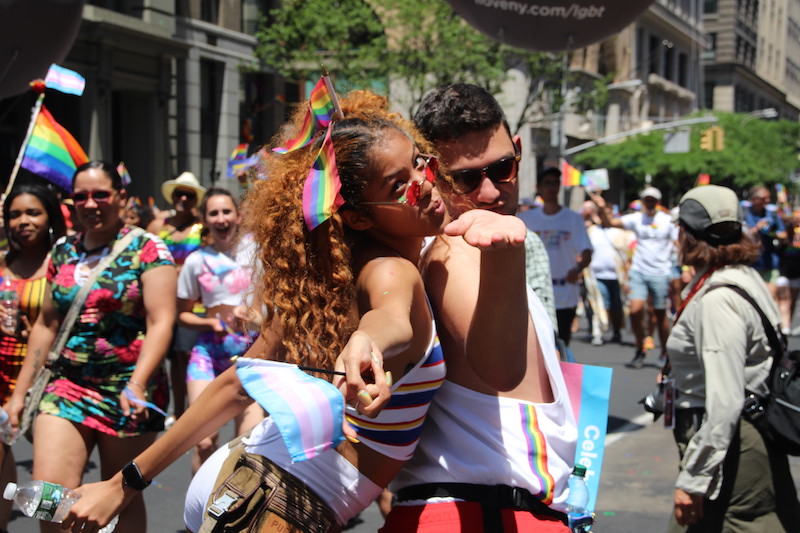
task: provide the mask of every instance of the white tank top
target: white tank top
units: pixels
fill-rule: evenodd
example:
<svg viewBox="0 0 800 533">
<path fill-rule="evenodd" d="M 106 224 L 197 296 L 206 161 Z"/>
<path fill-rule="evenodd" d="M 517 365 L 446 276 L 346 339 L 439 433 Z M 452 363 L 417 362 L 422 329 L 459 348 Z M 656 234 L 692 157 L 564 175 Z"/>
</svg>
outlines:
<svg viewBox="0 0 800 533">
<path fill-rule="evenodd" d="M 554 396 L 553 403 L 535 403 L 479 393 L 446 380 L 432 402 L 416 452 L 389 486 L 394 491 L 413 485 L 428 483 L 467 483 L 485 485 L 501 484 L 525 488 L 549 507 L 562 511 L 566 511 L 567 480 L 574 464 L 577 436 L 577 427 L 556 352 L 546 311 L 532 291 L 528 288 L 529 309 L 540 343 Z"/>
</svg>

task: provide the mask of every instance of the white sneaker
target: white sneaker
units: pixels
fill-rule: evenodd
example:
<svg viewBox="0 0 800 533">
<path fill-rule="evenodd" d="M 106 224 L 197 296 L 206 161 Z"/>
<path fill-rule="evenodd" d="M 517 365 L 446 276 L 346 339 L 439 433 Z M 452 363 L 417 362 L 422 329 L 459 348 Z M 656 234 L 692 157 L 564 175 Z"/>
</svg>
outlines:
<svg viewBox="0 0 800 533">
<path fill-rule="evenodd" d="M 594 336 L 593 338 L 592 336 L 591 344 L 596 346 L 600 346 L 604 345 L 604 339 L 600 336 Z"/>
</svg>

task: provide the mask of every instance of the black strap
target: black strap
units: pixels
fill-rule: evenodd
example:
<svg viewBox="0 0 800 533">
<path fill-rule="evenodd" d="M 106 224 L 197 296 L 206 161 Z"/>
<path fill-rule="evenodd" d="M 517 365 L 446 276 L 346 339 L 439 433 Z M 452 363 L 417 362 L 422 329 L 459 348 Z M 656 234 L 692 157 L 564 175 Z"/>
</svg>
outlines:
<svg viewBox="0 0 800 533">
<path fill-rule="evenodd" d="M 729 288 L 738 294 L 752 305 L 760 316 L 769 344 L 773 352 L 773 362 L 769 372 L 768 383 L 772 383 L 772 378 L 780 362 L 784 349 L 784 345 L 780 340 L 774 326 L 770 322 L 765 313 L 752 297 L 743 289 L 737 285 L 725 283 L 711 285 L 706 291 L 706 293 L 719 288 Z"/>
<path fill-rule="evenodd" d="M 398 501 L 425 500 L 436 497 L 448 497 L 481 504 L 485 533 L 503 533 L 501 509 L 513 509 L 529 511 L 534 514 L 555 518 L 566 525 L 568 523 L 566 514 L 550 508 L 523 488 L 504 485 L 483 485 L 459 483 L 432 483 L 411 486 L 399 490 L 396 495 Z"/>
</svg>

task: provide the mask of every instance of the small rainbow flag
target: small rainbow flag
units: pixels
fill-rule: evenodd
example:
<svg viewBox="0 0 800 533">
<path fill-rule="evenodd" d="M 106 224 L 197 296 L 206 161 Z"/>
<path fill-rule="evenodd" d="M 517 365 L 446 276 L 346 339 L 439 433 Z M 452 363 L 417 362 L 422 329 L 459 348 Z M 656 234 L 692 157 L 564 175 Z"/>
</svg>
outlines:
<svg viewBox="0 0 800 533">
<path fill-rule="evenodd" d="M 77 167 L 87 162 L 88 158 L 80 145 L 68 131 L 56 122 L 43 104 L 37 118 L 31 136 L 25 150 L 21 167 L 41 176 L 66 191 L 71 192 L 73 175 Z"/>
<path fill-rule="evenodd" d="M 329 92 L 325 78 L 323 75 L 312 90 L 310 98 L 311 108 L 321 128 L 327 128 L 336 112 L 331 92 Z"/>
<path fill-rule="evenodd" d="M 297 137 L 287 142 L 286 147 L 281 147 L 273 148 L 273 151 L 279 153 L 285 153 L 293 151 L 306 146 L 311 143 L 316 132 L 320 129 L 318 121 L 311 108 L 311 105 L 309 104 L 300 133 Z"/>
<path fill-rule="evenodd" d="M 779 183 L 775 185 L 776 193 L 776 203 L 780 206 L 788 206 L 788 196 L 786 188 L 783 184 Z"/>
<path fill-rule="evenodd" d="M 131 183 L 131 177 L 124 163 L 122 161 L 117 165 L 116 169 L 121 178 L 123 187 L 127 188 Z"/>
<path fill-rule="evenodd" d="M 316 133 L 328 127 L 333 119 L 342 115 L 336 94 L 330 81 L 327 76 L 322 76 L 312 90 L 310 95 L 309 104 L 300 133 L 296 138 L 289 141 L 286 146 L 272 149 L 278 153 L 286 153 L 304 147 L 311 143 Z"/>
<path fill-rule="evenodd" d="M 247 159 L 248 143 L 241 143 L 233 150 L 228 163 L 228 169 L 227 174 L 228 178 L 234 178 L 239 171 L 247 169 L 244 165 Z"/>
<path fill-rule="evenodd" d="M 569 164 L 566 160 L 562 159 L 561 162 L 562 186 L 567 187 L 580 186 L 582 183 L 582 176 L 581 172 Z"/>
<path fill-rule="evenodd" d="M 303 196 L 303 213 L 307 228 L 311 231 L 330 217 L 344 202 L 339 192 L 341 187 L 331 135 L 332 127 L 328 127 L 325 138 L 319 153 L 310 170 L 304 185 Z"/>
</svg>

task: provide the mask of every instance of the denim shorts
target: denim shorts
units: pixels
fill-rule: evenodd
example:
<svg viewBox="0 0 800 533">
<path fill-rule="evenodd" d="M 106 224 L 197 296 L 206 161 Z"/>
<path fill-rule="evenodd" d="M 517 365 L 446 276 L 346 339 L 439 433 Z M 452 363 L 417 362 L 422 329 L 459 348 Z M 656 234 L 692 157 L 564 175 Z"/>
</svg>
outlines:
<svg viewBox="0 0 800 533">
<path fill-rule="evenodd" d="M 622 311 L 622 307 L 619 282 L 615 280 L 597 279 L 597 285 L 602 298 L 606 310 L 610 312 L 618 312 Z"/>
<path fill-rule="evenodd" d="M 652 297 L 652 304 L 654 309 L 662 310 L 667 308 L 667 300 L 670 276 L 668 274 L 660 275 L 648 275 L 632 269 L 629 274 L 630 300 L 638 300 L 647 301 L 649 295 Z"/>
</svg>

